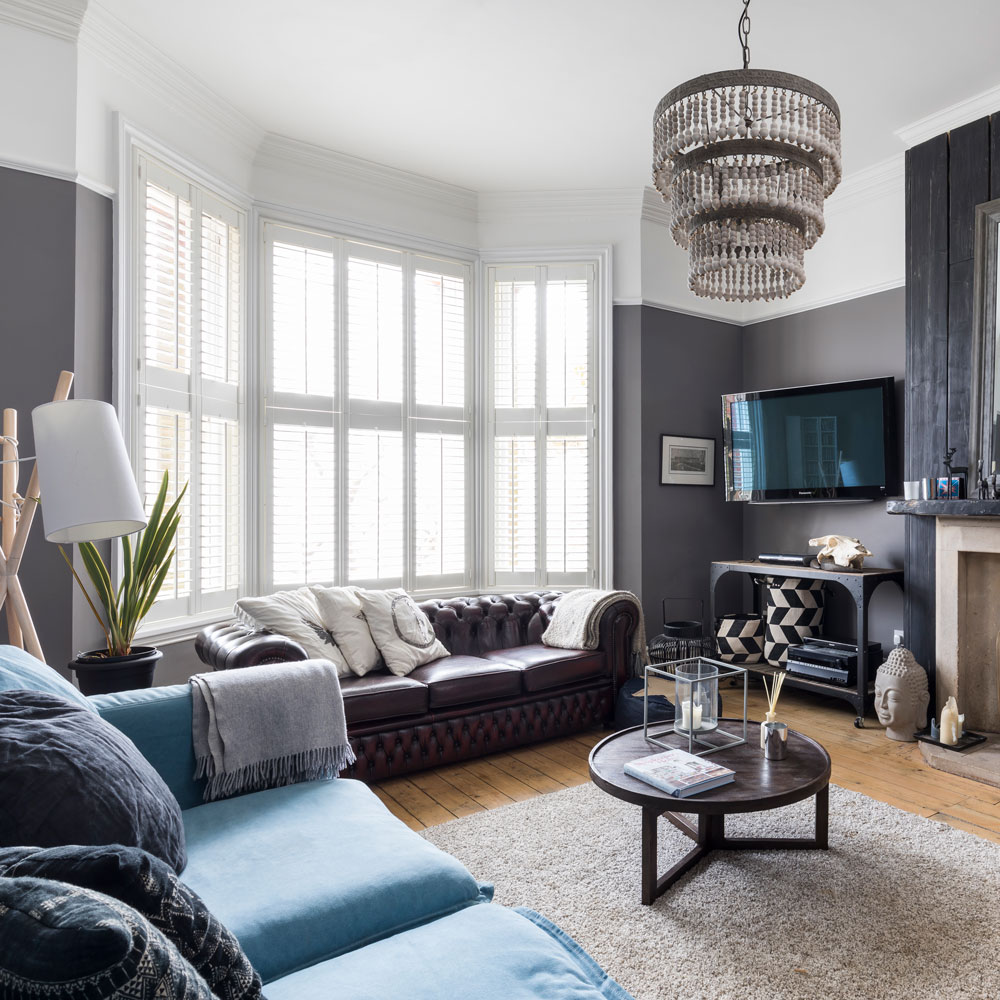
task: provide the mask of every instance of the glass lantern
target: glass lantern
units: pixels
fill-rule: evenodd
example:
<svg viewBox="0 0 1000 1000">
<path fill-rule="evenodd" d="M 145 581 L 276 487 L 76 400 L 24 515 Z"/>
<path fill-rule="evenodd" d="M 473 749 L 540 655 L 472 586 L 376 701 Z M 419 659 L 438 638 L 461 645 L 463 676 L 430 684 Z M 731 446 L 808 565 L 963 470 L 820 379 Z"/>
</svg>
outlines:
<svg viewBox="0 0 1000 1000">
<path fill-rule="evenodd" d="M 675 717 L 674 732 L 686 736 L 692 733 L 701 734 L 715 731 L 718 727 L 719 681 L 719 669 L 711 663 L 698 658 L 676 669 L 675 696 Z"/>
</svg>

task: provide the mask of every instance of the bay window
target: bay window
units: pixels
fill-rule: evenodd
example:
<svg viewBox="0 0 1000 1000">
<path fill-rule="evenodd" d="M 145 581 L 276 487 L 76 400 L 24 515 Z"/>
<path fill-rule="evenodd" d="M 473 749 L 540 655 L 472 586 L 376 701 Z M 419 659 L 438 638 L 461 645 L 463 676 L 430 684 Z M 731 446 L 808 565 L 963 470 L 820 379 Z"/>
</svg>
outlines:
<svg viewBox="0 0 1000 1000">
<path fill-rule="evenodd" d="M 248 235 L 248 205 L 136 146 L 128 196 L 122 276 L 136 336 L 118 335 L 122 418 L 141 489 L 152 495 L 165 468 L 170 472 L 172 491 L 189 481 L 173 568 L 152 617 L 161 624 L 224 617 L 240 594 L 316 584 L 347 584 L 441 594 L 608 585 L 607 506 L 607 434 L 601 416 L 607 390 L 606 258 L 600 255 L 520 261 L 491 258 L 477 271 L 477 258 L 381 244 L 321 228 L 262 218 Z M 259 302 L 255 328 L 248 327 L 245 301 Z M 256 264 L 248 273 L 247 241 L 256 240 Z"/>
</svg>

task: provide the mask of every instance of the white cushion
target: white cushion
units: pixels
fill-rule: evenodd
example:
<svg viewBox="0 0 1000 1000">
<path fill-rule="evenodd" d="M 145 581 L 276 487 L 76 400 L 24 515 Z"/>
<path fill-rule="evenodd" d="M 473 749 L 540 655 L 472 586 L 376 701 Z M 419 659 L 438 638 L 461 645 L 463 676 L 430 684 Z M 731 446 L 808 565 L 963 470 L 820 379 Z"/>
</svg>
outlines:
<svg viewBox="0 0 1000 1000">
<path fill-rule="evenodd" d="M 404 676 L 420 665 L 450 655 L 448 650 L 436 637 L 429 619 L 402 589 L 384 591 L 359 590 L 358 595 L 372 636 L 382 655 L 389 670 L 398 676 Z"/>
<path fill-rule="evenodd" d="M 333 636 L 325 626 L 315 595 L 308 586 L 297 590 L 277 592 L 267 597 L 242 598 L 236 602 L 235 613 L 238 618 L 252 627 L 264 629 L 283 636 L 303 646 L 310 658 L 327 659 L 334 663 L 339 677 L 348 676 L 351 672 L 347 660 L 339 648 Z"/>
<path fill-rule="evenodd" d="M 372 637 L 356 587 L 333 587 L 313 586 L 323 625 L 330 631 L 353 673 L 360 676 L 383 666 L 383 659 Z"/>
</svg>

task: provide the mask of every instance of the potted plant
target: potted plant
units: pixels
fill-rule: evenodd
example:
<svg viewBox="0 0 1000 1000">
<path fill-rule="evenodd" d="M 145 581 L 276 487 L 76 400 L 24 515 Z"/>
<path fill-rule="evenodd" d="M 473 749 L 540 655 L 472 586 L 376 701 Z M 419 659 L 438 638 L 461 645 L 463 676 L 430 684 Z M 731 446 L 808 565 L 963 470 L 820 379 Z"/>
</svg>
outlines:
<svg viewBox="0 0 1000 1000">
<path fill-rule="evenodd" d="M 62 546 L 60 550 L 106 637 L 106 649 L 80 653 L 69 665 L 76 673 L 82 693 L 89 695 L 151 686 L 156 665 L 162 657 L 162 651 L 154 647 L 133 645 L 136 631 L 158 596 L 175 555 L 174 543 L 180 519 L 179 507 L 187 488 L 186 483 L 170 507 L 165 506 L 170 476 L 164 472 L 158 494 L 149 516 L 146 527 L 136 534 L 134 544 L 129 536 L 122 536 L 123 572 L 119 587 L 115 588 L 109 571 L 95 545 L 90 542 L 79 543 L 80 554 L 102 612 L 98 608 Z"/>
</svg>

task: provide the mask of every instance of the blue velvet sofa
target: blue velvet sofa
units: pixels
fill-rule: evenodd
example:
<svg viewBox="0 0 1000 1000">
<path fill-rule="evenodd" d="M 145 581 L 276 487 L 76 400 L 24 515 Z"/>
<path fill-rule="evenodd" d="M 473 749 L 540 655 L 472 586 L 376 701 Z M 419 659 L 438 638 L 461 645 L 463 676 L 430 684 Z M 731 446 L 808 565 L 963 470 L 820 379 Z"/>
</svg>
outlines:
<svg viewBox="0 0 1000 1000">
<path fill-rule="evenodd" d="M 189 863 L 180 876 L 237 937 L 264 981 L 267 1000 L 385 1000 L 473 995 L 481 1000 L 533 998 L 559 1000 L 631 1000 L 630 996 L 560 929 L 533 911 L 509 909 L 491 902 L 492 887 L 480 884 L 457 860 L 436 848 L 393 817 L 369 788 L 358 780 L 314 781 L 203 804 L 201 783 L 193 779 L 190 688 L 182 685 L 95 696 L 89 700 L 21 650 L 0 646 L 0 665 L 21 674 L 23 687 L 53 688 L 39 668 L 131 738 L 172 790 L 183 810 Z"/>
</svg>

